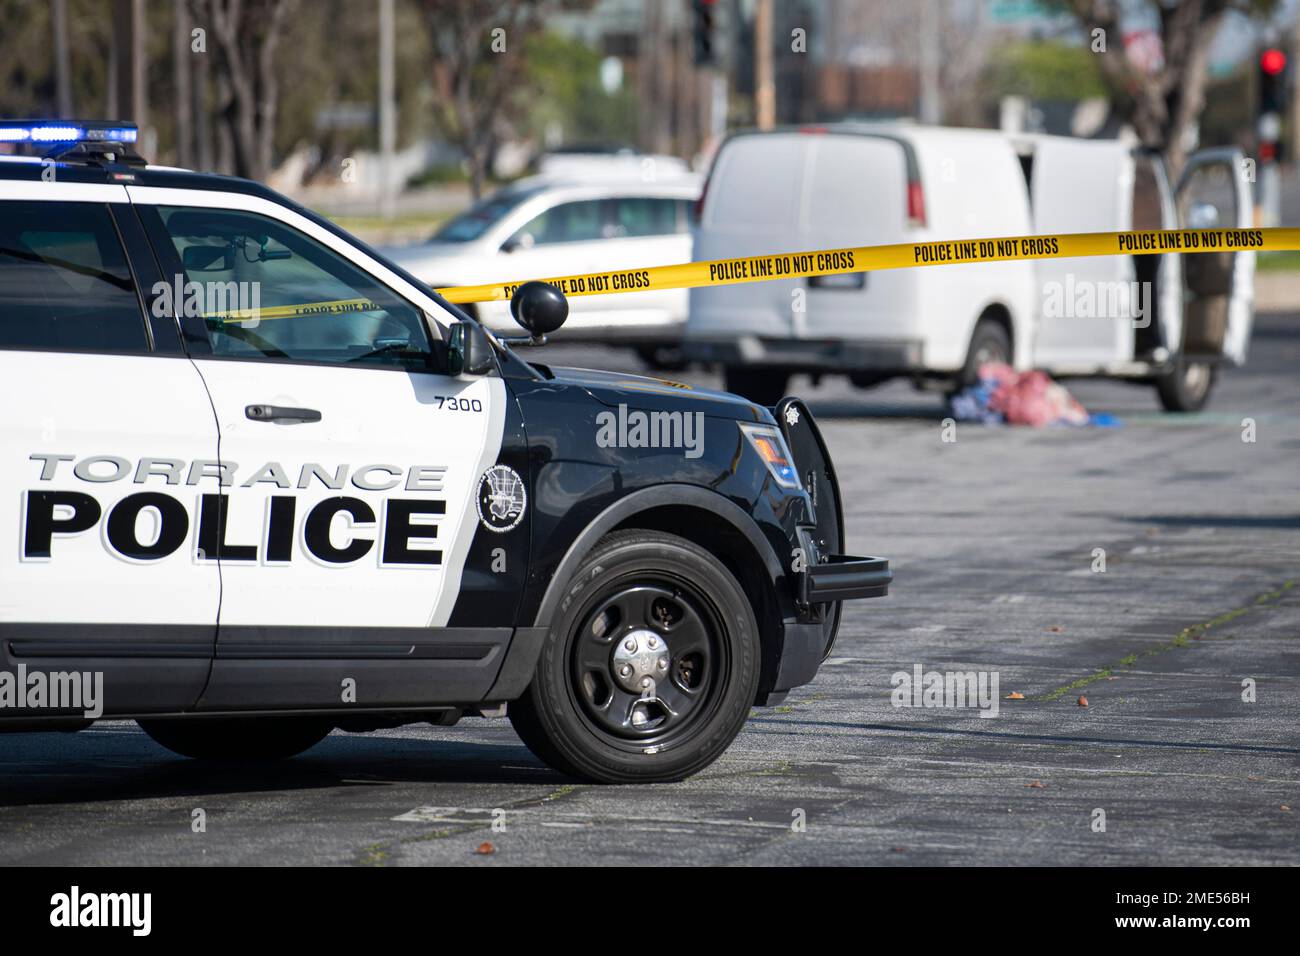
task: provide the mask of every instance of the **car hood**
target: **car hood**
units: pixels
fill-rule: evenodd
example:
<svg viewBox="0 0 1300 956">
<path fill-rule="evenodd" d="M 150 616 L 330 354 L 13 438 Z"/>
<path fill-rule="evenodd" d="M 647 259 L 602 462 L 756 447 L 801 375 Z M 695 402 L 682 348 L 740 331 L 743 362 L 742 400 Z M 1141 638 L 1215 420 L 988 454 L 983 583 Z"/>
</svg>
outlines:
<svg viewBox="0 0 1300 956">
<path fill-rule="evenodd" d="M 633 374 L 540 364 L 540 368 L 556 383 L 582 387 L 603 404 L 614 406 L 622 405 L 660 410 L 679 410 L 700 411 L 709 416 L 749 421 L 772 421 L 768 411 L 748 400 L 732 393 L 698 387 L 677 381 Z"/>
</svg>

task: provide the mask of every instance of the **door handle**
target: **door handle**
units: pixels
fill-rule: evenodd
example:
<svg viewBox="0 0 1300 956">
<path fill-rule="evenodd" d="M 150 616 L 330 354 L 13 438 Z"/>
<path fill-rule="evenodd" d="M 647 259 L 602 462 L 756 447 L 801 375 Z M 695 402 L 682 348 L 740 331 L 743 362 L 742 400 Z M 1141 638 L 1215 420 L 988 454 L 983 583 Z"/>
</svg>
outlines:
<svg viewBox="0 0 1300 956">
<path fill-rule="evenodd" d="M 245 414 L 249 420 L 261 422 L 305 423 L 318 422 L 322 420 L 321 412 L 313 409 L 289 407 L 261 404 L 246 405 Z"/>
</svg>

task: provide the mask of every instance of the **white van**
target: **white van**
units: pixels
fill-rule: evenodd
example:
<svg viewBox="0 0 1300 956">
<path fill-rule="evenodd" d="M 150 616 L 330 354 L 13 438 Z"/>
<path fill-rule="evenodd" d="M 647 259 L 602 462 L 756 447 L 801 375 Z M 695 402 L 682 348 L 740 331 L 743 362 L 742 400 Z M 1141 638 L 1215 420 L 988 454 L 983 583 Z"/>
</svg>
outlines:
<svg viewBox="0 0 1300 956">
<path fill-rule="evenodd" d="M 1018 368 L 1041 368 L 1056 376 L 1109 376 L 1153 383 L 1167 410 L 1195 410 L 1205 404 L 1221 363 L 1244 363 L 1253 317 L 1253 250 L 1190 255 L 1131 255 L 937 266 L 693 289 L 684 349 L 690 359 L 723 366 L 728 389 L 769 405 L 782 397 L 792 373 L 841 373 L 862 387 L 900 376 L 950 389 L 972 380 L 983 361 L 1004 359 Z M 1172 189 L 1161 158 L 1127 143 L 896 124 L 847 125 L 734 134 L 722 145 L 706 184 L 692 258 L 697 260 L 854 246 L 1053 233 L 1075 233 L 1181 227 L 1249 228 L 1253 209 L 1240 150 L 1216 149 L 1193 154 L 1176 189 Z"/>
</svg>

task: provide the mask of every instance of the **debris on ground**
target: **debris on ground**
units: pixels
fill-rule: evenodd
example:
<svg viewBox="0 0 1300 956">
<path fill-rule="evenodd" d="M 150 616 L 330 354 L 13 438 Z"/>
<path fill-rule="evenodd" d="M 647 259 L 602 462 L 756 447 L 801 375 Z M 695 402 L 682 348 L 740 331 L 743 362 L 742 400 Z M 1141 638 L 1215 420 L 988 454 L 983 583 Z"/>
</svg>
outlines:
<svg viewBox="0 0 1300 956">
<path fill-rule="evenodd" d="M 1043 372 L 1035 370 L 1019 372 L 1004 363 L 986 363 L 979 368 L 977 383 L 966 388 L 950 400 L 950 411 L 955 420 L 997 424 L 1027 425 L 1035 428 L 1055 425 L 1115 427 L 1120 424 L 1119 420 L 1107 414 L 1090 415 L 1066 389 Z"/>
</svg>

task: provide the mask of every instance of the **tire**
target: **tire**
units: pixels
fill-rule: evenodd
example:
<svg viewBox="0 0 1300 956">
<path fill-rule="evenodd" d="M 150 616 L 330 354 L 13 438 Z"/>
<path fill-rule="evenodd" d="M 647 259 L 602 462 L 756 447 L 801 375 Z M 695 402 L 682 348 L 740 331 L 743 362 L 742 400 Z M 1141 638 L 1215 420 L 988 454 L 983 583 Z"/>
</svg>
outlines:
<svg viewBox="0 0 1300 956">
<path fill-rule="evenodd" d="M 1206 404 L 1217 380 L 1218 366 L 1204 362 L 1189 362 L 1180 356 L 1170 372 L 1156 379 L 1157 393 L 1162 406 L 1168 412 L 1193 412 L 1201 410 Z"/>
<path fill-rule="evenodd" d="M 977 383 L 979 366 L 991 361 L 1011 364 L 1013 355 L 1010 339 L 1006 330 L 1000 323 L 993 319 L 983 318 L 978 321 L 973 333 L 967 357 L 956 386 L 960 390 Z"/>
<path fill-rule="evenodd" d="M 518 735 L 532 752 L 552 768 L 571 776 L 599 784 L 680 781 L 709 765 L 731 744 L 747 719 L 759 682 L 761 649 L 755 616 L 745 593 L 730 572 L 714 556 L 685 539 L 665 533 L 636 529 L 609 534 L 596 545 L 569 582 L 528 691 L 507 710 Z M 640 681 L 653 679 L 654 697 L 646 701 Z M 625 658 L 630 641 L 637 646 L 636 658 Z"/>
<path fill-rule="evenodd" d="M 288 717 L 244 718 L 199 718 L 139 720 L 138 724 L 148 736 L 165 748 L 181 756 L 202 760 L 269 761 L 289 758 L 308 750 L 323 740 L 332 728 L 329 723 L 313 718 Z"/>
<path fill-rule="evenodd" d="M 725 390 L 742 396 L 757 404 L 769 407 L 776 405 L 785 395 L 791 373 L 781 369 L 728 367 L 724 372 Z"/>
</svg>

